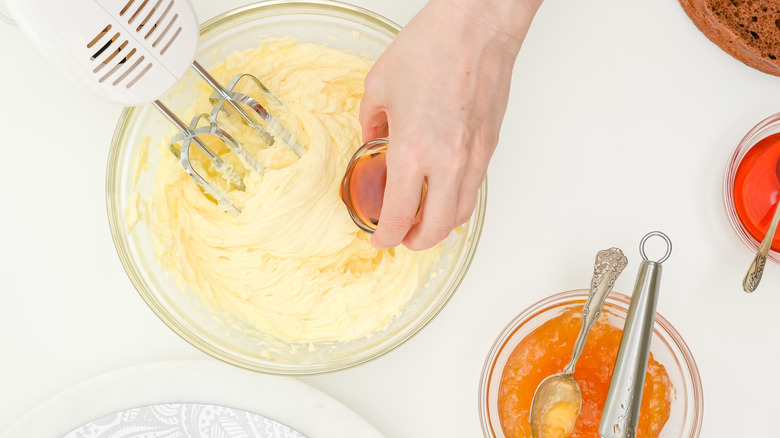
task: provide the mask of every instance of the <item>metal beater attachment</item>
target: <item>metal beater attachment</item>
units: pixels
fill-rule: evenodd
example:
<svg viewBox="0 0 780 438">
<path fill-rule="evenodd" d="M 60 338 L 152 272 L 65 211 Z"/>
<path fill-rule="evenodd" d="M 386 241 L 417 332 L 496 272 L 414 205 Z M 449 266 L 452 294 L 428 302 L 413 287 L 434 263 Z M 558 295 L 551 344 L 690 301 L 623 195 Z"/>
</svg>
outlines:
<svg viewBox="0 0 780 438">
<path fill-rule="evenodd" d="M 153 101 L 154 106 L 182 132 L 171 138 L 170 148 L 172 152 L 180 161 L 188 175 L 227 212 L 236 215 L 240 213 L 238 207 L 228 198 L 226 193 L 210 182 L 193 167 L 190 153 L 192 144 L 202 151 L 210 161 L 214 169 L 224 177 L 226 182 L 242 191 L 246 188 L 243 180 L 232 166 L 205 144 L 204 137 L 216 138 L 238 157 L 244 167 L 250 172 L 265 173 L 266 166 L 259 158 L 252 155 L 233 137 L 218 125 L 218 116 L 221 111 L 229 112 L 225 107 L 226 102 L 269 146 L 274 144 L 279 140 L 288 147 L 300 158 L 306 150 L 284 126 L 275 118 L 255 99 L 245 94 L 232 91 L 243 80 L 252 81 L 268 99 L 272 99 L 281 106 L 281 102 L 254 76 L 247 74 L 235 76 L 226 90 L 197 61 L 193 61 L 192 67 L 216 91 L 211 101 L 214 105 L 211 114 L 201 114 L 193 118 L 189 126 L 185 125 L 174 113 L 158 100 Z M 259 121 L 265 122 L 265 127 Z"/>
<path fill-rule="evenodd" d="M 184 125 L 165 105 L 158 101 L 152 103 L 172 122 L 183 132 L 173 137 L 170 144 L 171 151 L 181 162 L 185 170 L 203 189 L 205 193 L 217 201 L 218 205 L 231 214 L 238 215 L 240 211 L 217 186 L 211 183 L 198 173 L 192 165 L 190 154 L 190 146 L 194 143 L 208 158 L 216 171 L 223 175 L 228 183 L 243 191 L 245 187 L 243 180 L 233 168 L 231 164 L 225 161 L 209 147 L 205 143 L 202 137 L 211 136 L 216 138 L 226 144 L 230 150 L 234 151 L 247 168 L 258 169 L 258 164 L 250 154 L 226 132 L 213 123 L 209 123 L 208 126 L 199 126 L 204 114 L 199 115 L 194 118 L 189 126 Z M 181 150 L 175 147 L 181 141 Z"/>
<path fill-rule="evenodd" d="M 234 91 L 238 87 L 247 83 L 253 86 L 269 100 L 280 106 L 284 105 L 261 81 L 251 74 L 241 74 L 234 77 L 225 89 L 204 69 L 197 62 L 193 62 L 193 68 L 215 89 L 215 93 L 212 97 L 213 109 L 211 113 L 212 120 L 217 121 L 220 111 L 226 111 L 225 104 L 229 104 L 231 108 L 237 112 L 252 129 L 264 139 L 269 146 L 274 145 L 277 138 L 295 153 L 298 157 L 302 157 L 306 150 L 284 126 L 279 120 L 275 118 L 254 98 L 246 94 Z M 256 115 L 259 119 L 252 117 L 252 113 Z M 247 112 L 244 108 L 249 108 L 251 112 Z M 265 126 L 258 122 L 261 119 Z"/>
</svg>

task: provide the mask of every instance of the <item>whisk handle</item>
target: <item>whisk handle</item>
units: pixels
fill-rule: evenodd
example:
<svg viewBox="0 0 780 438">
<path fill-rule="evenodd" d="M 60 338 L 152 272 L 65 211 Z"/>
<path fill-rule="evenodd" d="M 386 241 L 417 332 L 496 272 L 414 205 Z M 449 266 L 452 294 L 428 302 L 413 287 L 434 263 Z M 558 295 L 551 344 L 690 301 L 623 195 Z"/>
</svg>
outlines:
<svg viewBox="0 0 780 438">
<path fill-rule="evenodd" d="M 644 237 L 640 246 L 642 260 L 627 313 L 620 345 L 598 432 L 602 438 L 635 438 L 638 424 L 641 402 L 652 338 L 662 269 L 661 263 L 666 260 L 671 251 L 671 243 L 667 236 L 659 232 L 653 232 Z M 668 248 L 666 255 L 660 261 L 649 261 L 644 252 L 644 243 L 650 236 L 660 236 L 667 242 Z"/>
</svg>

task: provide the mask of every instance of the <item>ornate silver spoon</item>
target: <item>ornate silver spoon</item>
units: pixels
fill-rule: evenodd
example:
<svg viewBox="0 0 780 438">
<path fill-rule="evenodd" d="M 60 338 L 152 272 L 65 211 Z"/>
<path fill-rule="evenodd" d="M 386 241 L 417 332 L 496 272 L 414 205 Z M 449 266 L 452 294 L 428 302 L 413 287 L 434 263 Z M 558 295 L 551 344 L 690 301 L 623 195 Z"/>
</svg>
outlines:
<svg viewBox="0 0 780 438">
<path fill-rule="evenodd" d="M 618 248 L 599 251 L 596 258 L 589 296 L 583 310 L 581 330 L 574 345 L 571 359 L 561 373 L 552 375 L 543 380 L 535 391 L 530 410 L 530 424 L 533 438 L 563 438 L 571 434 L 582 406 L 582 395 L 578 384 L 573 376 L 577 361 L 584 348 L 589 332 L 601 314 L 605 299 L 614 286 L 615 281 L 627 264 L 628 260 Z"/>
</svg>

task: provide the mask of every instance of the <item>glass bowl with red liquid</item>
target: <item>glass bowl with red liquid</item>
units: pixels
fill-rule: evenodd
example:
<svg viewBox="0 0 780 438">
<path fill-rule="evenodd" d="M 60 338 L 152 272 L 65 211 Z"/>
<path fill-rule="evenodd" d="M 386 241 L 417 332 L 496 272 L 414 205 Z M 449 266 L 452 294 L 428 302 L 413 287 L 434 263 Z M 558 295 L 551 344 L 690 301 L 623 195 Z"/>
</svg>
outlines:
<svg viewBox="0 0 780 438">
<path fill-rule="evenodd" d="M 777 164 L 780 157 L 780 112 L 767 118 L 751 129 L 739 144 L 728 162 L 723 186 L 725 207 L 730 221 L 741 240 L 753 251 L 757 249 L 766 232 L 780 197 L 780 182 L 776 173 Z M 780 233 L 776 233 L 767 258 L 780 263 Z"/>
<path fill-rule="evenodd" d="M 580 321 L 583 306 L 589 295 L 589 290 L 579 289 L 556 294 L 541 300 L 527 308 L 512 320 L 497 337 L 485 360 L 479 386 L 479 413 L 483 435 L 487 438 L 513 438 L 512 434 L 503 430 L 499 390 L 504 382 L 504 373 L 517 373 L 511 366 L 512 353 L 527 340 L 537 339 L 531 343 L 539 342 L 539 335 L 550 332 L 549 324 L 574 311 Z M 660 427 L 658 438 L 698 438 L 702 429 L 704 397 L 700 375 L 692 353 L 680 334 L 664 317 L 656 313 L 650 352 L 653 359 L 665 370 L 671 390 L 668 418 Z M 566 333 L 560 331 L 543 343 L 545 350 L 530 354 L 532 362 L 521 368 L 528 369 L 527 380 L 529 390 L 524 397 L 520 392 L 514 394 L 519 406 L 525 406 L 529 409 L 534 390 L 540 381 L 549 374 L 544 368 L 555 360 L 561 363 L 561 369 L 570 358 L 573 341 L 579 330 L 580 322 L 567 325 Z M 600 342 L 596 333 L 592 332 L 576 369 L 588 376 L 599 374 L 611 375 L 611 370 L 601 370 L 601 356 L 616 357 L 619 341 L 606 345 Z M 613 291 L 607 297 L 598 323 L 622 331 L 630 302 L 630 297 Z M 609 381 L 603 376 L 603 380 L 586 379 L 578 382 L 583 390 L 583 410 L 579 420 L 590 424 L 585 430 L 597 429 L 603 405 L 597 407 L 597 412 L 589 408 L 586 393 L 596 392 L 605 400 Z"/>
</svg>

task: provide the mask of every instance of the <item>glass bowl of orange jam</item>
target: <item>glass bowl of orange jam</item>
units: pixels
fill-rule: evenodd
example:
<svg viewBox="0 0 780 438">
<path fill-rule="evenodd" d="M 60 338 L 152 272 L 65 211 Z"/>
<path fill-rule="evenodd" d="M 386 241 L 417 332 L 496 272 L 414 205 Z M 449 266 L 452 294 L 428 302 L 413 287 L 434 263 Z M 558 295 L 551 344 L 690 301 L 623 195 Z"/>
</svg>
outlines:
<svg viewBox="0 0 780 438">
<path fill-rule="evenodd" d="M 529 307 L 509 323 L 494 343 L 486 360 L 481 377 L 479 395 L 480 418 L 484 436 L 491 438 L 530 438 L 529 412 L 532 398 L 538 384 L 547 376 L 560 372 L 570 359 L 573 345 L 581 326 L 582 309 L 590 291 L 574 290 L 553 295 Z M 637 435 L 641 438 L 694 438 L 700 436 L 703 414 L 703 396 L 701 380 L 694 358 L 681 336 L 665 318 L 657 313 Z M 581 388 L 584 403 L 571 438 L 597 437 L 599 424 L 621 338 L 629 301 L 627 296 L 614 292 L 607 297 L 602 315 L 590 333 L 584 351 L 577 364 L 574 376 Z"/>
<path fill-rule="evenodd" d="M 768 228 L 776 206 L 780 199 L 780 180 L 776 171 L 780 157 L 780 112 L 767 118 L 751 129 L 739 144 L 727 164 L 723 187 L 726 212 L 732 225 L 740 238 L 752 251 L 756 251 Z M 767 258 L 780 263 L 780 233 L 776 233 Z"/>
</svg>

